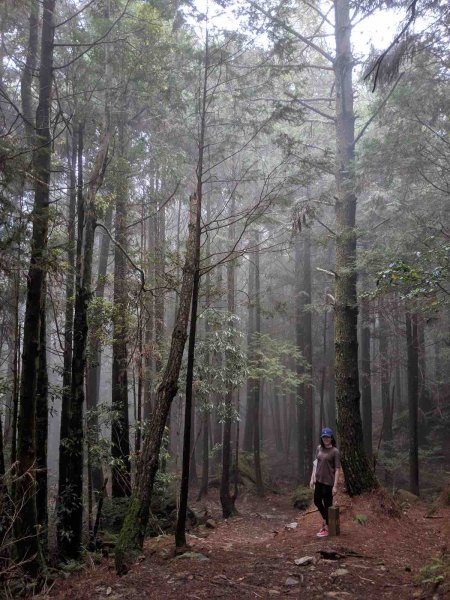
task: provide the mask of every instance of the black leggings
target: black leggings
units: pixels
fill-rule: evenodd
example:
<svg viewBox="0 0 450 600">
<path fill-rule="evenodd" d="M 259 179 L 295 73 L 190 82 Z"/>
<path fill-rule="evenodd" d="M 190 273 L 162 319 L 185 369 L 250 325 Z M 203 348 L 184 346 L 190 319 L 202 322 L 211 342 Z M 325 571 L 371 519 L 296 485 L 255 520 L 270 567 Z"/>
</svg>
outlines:
<svg viewBox="0 0 450 600">
<path fill-rule="evenodd" d="M 324 521 L 328 524 L 328 508 L 332 506 L 333 503 L 332 486 L 318 482 L 315 483 L 314 498 L 314 503 L 317 507 Z"/>
</svg>

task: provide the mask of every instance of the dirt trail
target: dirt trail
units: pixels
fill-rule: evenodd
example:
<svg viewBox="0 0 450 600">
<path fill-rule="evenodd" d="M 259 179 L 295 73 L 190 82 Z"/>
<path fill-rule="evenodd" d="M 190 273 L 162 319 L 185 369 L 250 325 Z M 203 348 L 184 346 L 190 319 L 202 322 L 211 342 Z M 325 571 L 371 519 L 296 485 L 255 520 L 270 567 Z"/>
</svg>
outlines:
<svg viewBox="0 0 450 600">
<path fill-rule="evenodd" d="M 439 511 L 433 519 L 425 518 L 426 508 L 422 504 L 411 507 L 399 518 L 391 517 L 381 495 L 377 494 L 354 500 L 342 494 L 337 500 L 341 507 L 341 534 L 338 538 L 318 539 L 315 535 L 321 523 L 317 512 L 305 516 L 290 507 L 288 497 L 271 495 L 263 500 L 248 496 L 240 499 L 238 506 L 240 515 L 227 521 L 219 520 L 220 510 L 218 502 L 210 499 L 194 507 L 199 511 L 205 508 L 218 519 L 216 529 L 193 530 L 188 539 L 194 554 L 189 558 L 173 558 L 173 538 L 167 537 L 149 540 L 141 559 L 126 576 L 120 578 L 115 575 L 113 558 L 105 558 L 102 563 L 56 583 L 48 596 L 60 600 L 92 600 L 103 598 L 111 600 L 144 598 L 157 600 L 206 599 L 295 598 L 304 599 L 335 598 L 339 600 L 382 599 L 445 598 L 445 591 L 425 589 L 415 582 L 420 569 L 441 552 L 450 533 L 450 509 Z M 320 552 L 334 550 L 341 556 L 333 560 L 323 558 Z M 312 557 L 308 564 L 297 566 L 294 561 L 304 557 Z M 362 517 L 355 521 L 355 515 L 366 515 L 367 521 Z M 298 523 L 296 528 L 285 527 L 292 523 Z"/>
</svg>

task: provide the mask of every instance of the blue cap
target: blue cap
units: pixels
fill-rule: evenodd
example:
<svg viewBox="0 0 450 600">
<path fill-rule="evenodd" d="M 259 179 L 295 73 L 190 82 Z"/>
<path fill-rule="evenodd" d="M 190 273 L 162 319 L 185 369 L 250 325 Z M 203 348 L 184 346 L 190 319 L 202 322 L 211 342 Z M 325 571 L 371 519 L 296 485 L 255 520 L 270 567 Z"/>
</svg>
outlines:
<svg viewBox="0 0 450 600">
<path fill-rule="evenodd" d="M 333 436 L 333 432 L 331 428 L 326 428 L 328 427 L 324 428 L 323 428 L 321 432 L 321 437 L 331 437 Z"/>
</svg>

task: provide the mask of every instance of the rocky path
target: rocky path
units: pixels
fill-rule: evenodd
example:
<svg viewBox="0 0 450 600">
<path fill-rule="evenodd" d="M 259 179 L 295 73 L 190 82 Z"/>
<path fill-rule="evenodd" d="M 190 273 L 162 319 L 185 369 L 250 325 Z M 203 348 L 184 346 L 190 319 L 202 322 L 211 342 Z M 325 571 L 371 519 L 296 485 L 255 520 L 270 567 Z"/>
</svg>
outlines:
<svg viewBox="0 0 450 600">
<path fill-rule="evenodd" d="M 189 537 L 192 552 L 180 557 L 173 557 L 173 539 L 166 536 L 150 540 L 141 559 L 125 577 L 116 577 L 112 558 L 105 558 L 100 565 L 94 565 L 64 581 L 58 580 L 46 597 L 60 600 L 131 599 L 146 598 L 155 600 L 289 598 L 310 599 L 335 598 L 339 600 L 382 599 L 444 598 L 448 589 L 440 585 L 423 585 L 419 576 L 420 569 L 441 554 L 446 542 L 450 537 L 450 512 L 448 508 L 435 514 L 433 518 L 426 518 L 426 508 L 422 505 L 411 506 L 400 517 L 391 515 L 391 507 L 379 493 L 354 501 L 343 495 L 338 499 L 341 509 L 341 534 L 338 538 L 318 539 L 315 535 L 321 522 L 317 512 L 302 515 L 291 508 L 287 497 L 272 495 L 262 501 L 253 497 L 241 498 L 239 504 L 240 515 L 228 521 L 219 520 L 220 508 L 218 502 L 210 500 L 197 506 L 197 510 L 207 510 L 216 520 L 212 528 L 195 529 Z"/>
</svg>

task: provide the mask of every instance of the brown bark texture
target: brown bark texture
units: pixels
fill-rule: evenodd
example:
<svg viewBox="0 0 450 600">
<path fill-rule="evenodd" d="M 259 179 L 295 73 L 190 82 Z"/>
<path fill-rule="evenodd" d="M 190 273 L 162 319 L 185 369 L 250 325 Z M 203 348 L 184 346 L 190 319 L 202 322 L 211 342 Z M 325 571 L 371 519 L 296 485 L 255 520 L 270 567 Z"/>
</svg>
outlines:
<svg viewBox="0 0 450 600">
<path fill-rule="evenodd" d="M 127 278 L 127 260 L 122 249 L 127 250 L 127 235 L 126 220 L 128 196 L 128 180 L 130 169 L 128 161 L 122 156 L 118 158 L 116 169 L 116 187 L 115 238 L 120 247 L 116 244 L 114 254 L 114 283 L 113 340 L 112 349 L 113 353 L 112 372 L 112 405 L 113 417 L 111 427 L 111 451 L 113 460 L 112 475 L 112 497 L 118 497 L 130 496 L 131 491 L 131 475 L 128 406 L 128 367 L 127 344 L 128 329 L 127 322 L 128 297 Z"/>
<path fill-rule="evenodd" d="M 32 235 L 30 263 L 27 280 L 27 291 L 24 330 L 17 449 L 17 482 L 14 496 L 20 500 L 20 510 L 15 523 L 16 548 L 19 561 L 24 561 L 24 570 L 32 576 L 36 576 L 42 570 L 44 563 L 37 533 L 36 484 L 36 396 L 41 326 L 41 312 L 43 304 L 48 234 L 51 162 L 51 143 L 50 120 L 53 60 L 54 18 L 55 0 L 44 0 L 39 79 L 39 99 L 36 115 L 36 131 L 33 164 L 35 191 L 32 219 L 33 229 Z"/>
<path fill-rule="evenodd" d="M 196 238 L 196 228 L 198 204 L 196 195 L 191 196 L 189 232 L 179 300 L 179 306 L 174 325 L 168 358 L 162 375 L 162 379 L 157 389 L 154 408 L 146 436 L 143 442 L 142 452 L 138 464 L 136 478 L 128 511 L 116 546 L 115 561 L 118 574 L 125 574 L 136 557 L 142 550 L 146 527 L 148 522 L 151 501 L 156 473 L 158 469 L 160 448 L 164 430 L 172 401 L 178 390 L 178 381 L 183 353 L 186 341 L 195 270 Z"/>
<path fill-rule="evenodd" d="M 338 430 L 343 469 L 349 494 L 356 495 L 375 488 L 378 484 L 364 450 L 361 418 L 359 404 L 360 399 L 358 365 L 357 319 L 358 311 L 356 289 L 357 280 L 356 265 L 356 233 L 355 229 L 356 201 L 354 174 L 354 149 L 355 139 L 354 128 L 355 118 L 353 104 L 352 68 L 354 62 L 351 49 L 351 38 L 350 5 L 348 0 L 335 0 L 335 25 L 336 55 L 334 64 L 336 88 L 336 201 L 335 205 L 336 221 L 336 274 L 335 297 L 335 359 L 336 399 L 338 410 Z"/>
</svg>

